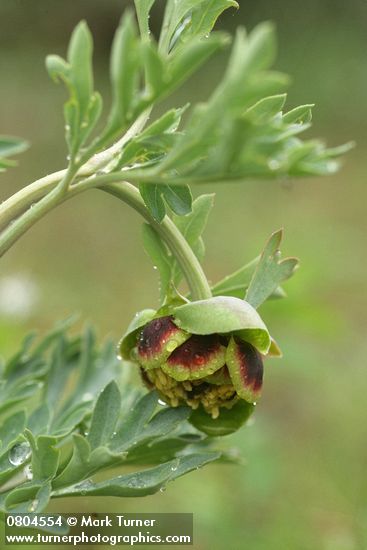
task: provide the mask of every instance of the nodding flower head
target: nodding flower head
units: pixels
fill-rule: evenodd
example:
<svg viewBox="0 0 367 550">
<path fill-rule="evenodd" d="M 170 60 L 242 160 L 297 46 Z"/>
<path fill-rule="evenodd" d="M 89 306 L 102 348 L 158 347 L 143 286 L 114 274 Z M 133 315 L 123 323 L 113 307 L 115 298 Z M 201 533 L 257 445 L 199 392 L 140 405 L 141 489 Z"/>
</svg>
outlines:
<svg viewBox="0 0 367 550">
<path fill-rule="evenodd" d="M 157 389 L 162 399 L 171 406 L 187 405 L 194 409 L 201 407 L 214 418 L 218 417 L 222 409 L 231 409 L 240 399 L 254 404 L 260 397 L 263 379 L 263 356 L 269 352 L 271 341 L 268 331 L 258 314 L 248 303 L 236 298 L 217 297 L 211 299 L 193 302 L 159 311 L 145 310 L 136 316 L 121 342 L 120 347 L 122 357 L 131 360 L 140 367 L 143 380 L 148 387 Z"/>
</svg>

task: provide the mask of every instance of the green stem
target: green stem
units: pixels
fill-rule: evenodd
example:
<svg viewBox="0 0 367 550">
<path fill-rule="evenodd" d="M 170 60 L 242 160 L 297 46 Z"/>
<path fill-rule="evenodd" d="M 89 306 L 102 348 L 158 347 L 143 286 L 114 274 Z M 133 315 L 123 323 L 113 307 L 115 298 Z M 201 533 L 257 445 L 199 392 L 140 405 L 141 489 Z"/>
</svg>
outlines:
<svg viewBox="0 0 367 550">
<path fill-rule="evenodd" d="M 168 247 L 180 266 L 189 286 L 192 298 L 196 300 L 210 298 L 211 292 L 207 279 L 198 260 L 187 242 L 176 226 L 167 215 L 161 224 L 155 221 L 146 207 L 136 187 L 124 181 L 122 174 L 112 173 L 99 176 L 93 176 L 65 188 L 66 177 L 70 182 L 75 174 L 62 171 L 42 179 L 19 192 L 17 201 L 14 195 L 0 207 L 0 222 L 4 218 L 9 224 L 0 235 L 0 257 L 4 254 L 26 231 L 54 207 L 77 194 L 91 188 L 99 188 L 115 196 L 126 203 L 140 213 L 149 224 L 157 231 Z M 16 215 L 25 210 L 28 206 L 27 210 L 15 220 Z M 35 198 L 39 201 L 34 203 Z"/>
<path fill-rule="evenodd" d="M 0 257 L 17 241 L 19 237 L 25 233 L 28 229 L 48 212 L 55 207 L 61 202 L 68 192 L 69 185 L 72 181 L 78 169 L 71 164 L 59 182 L 50 192 L 37 202 L 32 204 L 21 216 L 11 221 L 6 229 L 2 233 L 0 237 Z"/>
<path fill-rule="evenodd" d="M 190 246 L 177 227 L 167 215 L 160 224 L 152 217 L 145 205 L 136 187 L 126 182 L 120 183 L 109 183 L 100 188 L 115 196 L 129 205 L 142 215 L 145 219 L 157 232 L 167 245 L 179 264 L 189 286 L 193 300 L 206 299 L 211 297 L 211 290 L 201 265 Z"/>
</svg>

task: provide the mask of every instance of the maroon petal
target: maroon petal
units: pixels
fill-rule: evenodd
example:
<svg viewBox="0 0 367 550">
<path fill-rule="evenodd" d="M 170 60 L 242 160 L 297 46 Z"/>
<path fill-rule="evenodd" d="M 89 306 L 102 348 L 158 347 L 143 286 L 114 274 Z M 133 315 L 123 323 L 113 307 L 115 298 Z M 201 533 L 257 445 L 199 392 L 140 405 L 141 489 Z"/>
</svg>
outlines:
<svg viewBox="0 0 367 550">
<path fill-rule="evenodd" d="M 226 361 L 232 382 L 238 395 L 243 399 L 253 404 L 260 397 L 263 377 L 263 365 L 260 353 L 250 344 L 241 340 L 232 338 L 229 343 L 227 350 Z"/>
<path fill-rule="evenodd" d="M 137 351 L 137 359 L 142 366 L 147 369 L 159 367 L 177 347 L 184 343 L 191 335 L 179 328 L 173 323 L 171 315 L 155 319 L 149 322 L 142 331 L 138 340 Z"/>
<path fill-rule="evenodd" d="M 205 336 L 193 335 L 182 345 L 172 352 L 167 360 L 162 366 L 162 370 L 178 381 L 193 380 L 206 377 L 210 375 L 225 365 L 225 357 L 226 349 L 222 344 L 219 335 L 211 335 Z"/>
</svg>

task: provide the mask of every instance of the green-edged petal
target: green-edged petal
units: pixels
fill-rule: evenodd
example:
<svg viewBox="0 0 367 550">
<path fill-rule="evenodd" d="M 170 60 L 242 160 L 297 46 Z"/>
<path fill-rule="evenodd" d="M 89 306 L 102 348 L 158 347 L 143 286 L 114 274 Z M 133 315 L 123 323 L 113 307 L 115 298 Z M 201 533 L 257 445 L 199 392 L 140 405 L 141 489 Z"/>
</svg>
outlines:
<svg viewBox="0 0 367 550">
<path fill-rule="evenodd" d="M 138 333 L 141 328 L 154 318 L 156 311 L 152 309 L 146 309 L 137 313 L 129 325 L 126 332 L 120 341 L 118 347 L 121 357 L 127 360 L 131 359 L 131 350 L 135 347 L 137 340 Z"/>
<path fill-rule="evenodd" d="M 262 387 L 263 375 L 263 365 L 261 356 L 254 346 L 247 342 L 232 337 L 227 348 L 226 361 L 232 382 L 238 395 L 243 399 L 251 403 L 255 403 L 260 396 Z"/>
<path fill-rule="evenodd" d="M 137 361 L 146 369 L 156 368 L 161 366 L 174 351 L 190 337 L 190 335 L 176 326 L 172 320 L 172 316 L 167 316 L 154 319 L 145 325 L 138 338 L 137 351 Z"/>
<path fill-rule="evenodd" d="M 228 333 L 239 332 L 240 337 L 251 343 L 263 354 L 267 353 L 271 342 L 269 333 L 264 323 L 258 313 L 250 304 L 243 300 L 234 297 L 222 296 L 219 296 L 204 300 L 192 302 L 175 308 L 173 313 L 175 323 L 181 328 L 193 334 L 207 335 L 217 333 L 224 334 Z"/>
<path fill-rule="evenodd" d="M 209 335 L 203 336 L 193 335 L 183 344 L 179 347 L 168 357 L 166 362 L 162 366 L 162 370 L 177 381 L 194 380 L 208 376 L 212 374 L 224 366 L 226 358 L 226 349 L 218 335 Z"/>
</svg>

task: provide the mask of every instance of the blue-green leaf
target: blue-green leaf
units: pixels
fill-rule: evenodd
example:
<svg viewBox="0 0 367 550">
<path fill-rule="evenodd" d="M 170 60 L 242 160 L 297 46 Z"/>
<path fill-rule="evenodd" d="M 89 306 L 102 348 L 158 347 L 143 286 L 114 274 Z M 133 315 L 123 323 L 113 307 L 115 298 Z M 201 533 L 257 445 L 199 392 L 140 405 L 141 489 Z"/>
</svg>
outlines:
<svg viewBox="0 0 367 550">
<path fill-rule="evenodd" d="M 143 37 L 148 37 L 150 33 L 149 27 L 149 23 L 150 11 L 155 1 L 156 0 L 134 0 L 135 7 L 139 24 L 140 32 Z"/>
<path fill-rule="evenodd" d="M 60 456 L 60 450 L 55 447 L 57 439 L 52 437 L 42 435 L 35 438 L 28 429 L 25 433 L 32 449 L 32 457 L 31 462 L 33 477 L 33 481 L 44 481 L 53 478 L 57 472 Z"/>
<path fill-rule="evenodd" d="M 162 186 L 153 184 L 139 184 L 139 190 L 141 195 L 147 208 L 155 220 L 161 223 L 166 213 L 166 208 L 162 196 Z"/>
<path fill-rule="evenodd" d="M 9 448 L 13 443 L 15 443 L 18 437 L 23 431 L 25 427 L 26 421 L 26 415 L 24 410 L 21 410 L 14 413 L 6 418 L 3 422 L 0 427 L 0 455 L 3 455 Z"/>
<path fill-rule="evenodd" d="M 111 381 L 102 391 L 97 401 L 93 412 L 89 434 L 87 438 L 92 450 L 102 445 L 109 440 L 113 433 L 120 414 L 121 406 L 121 395 L 118 387 L 115 381 Z"/>
<path fill-rule="evenodd" d="M 85 21 L 82 21 L 77 25 L 72 34 L 68 50 L 68 61 L 70 65 L 70 80 L 78 102 L 80 113 L 80 119 L 83 119 L 89 107 L 89 103 L 93 92 L 93 82 L 92 59 L 93 42 L 91 34 Z"/>
<path fill-rule="evenodd" d="M 174 186 L 167 185 L 162 187 L 162 194 L 166 202 L 173 212 L 178 216 L 185 216 L 192 211 L 192 195 L 190 189 L 188 185 Z"/>
<path fill-rule="evenodd" d="M 132 114 L 132 104 L 135 98 L 138 83 L 137 80 L 139 65 L 139 53 L 137 45 L 137 33 L 134 19 L 131 11 L 126 11 L 123 17 L 120 25 L 116 31 L 112 46 L 110 68 L 110 74 L 112 90 L 112 106 L 106 131 L 105 132 L 105 138 L 123 129 L 131 118 Z"/>
<path fill-rule="evenodd" d="M 115 478 L 96 483 L 89 480 L 73 486 L 55 491 L 54 496 L 59 497 L 78 495 L 89 496 L 93 495 L 100 496 L 136 497 L 153 494 L 160 490 L 166 483 L 219 458 L 221 453 L 211 452 L 192 454 L 185 455 L 171 461 L 143 471 L 130 474 L 121 475 Z"/>
<path fill-rule="evenodd" d="M 208 0 L 198 5 L 197 9 L 192 12 L 190 34 L 191 35 L 207 36 L 211 31 L 220 15 L 228 8 L 239 8 L 239 4 L 233 0 Z"/>
</svg>

